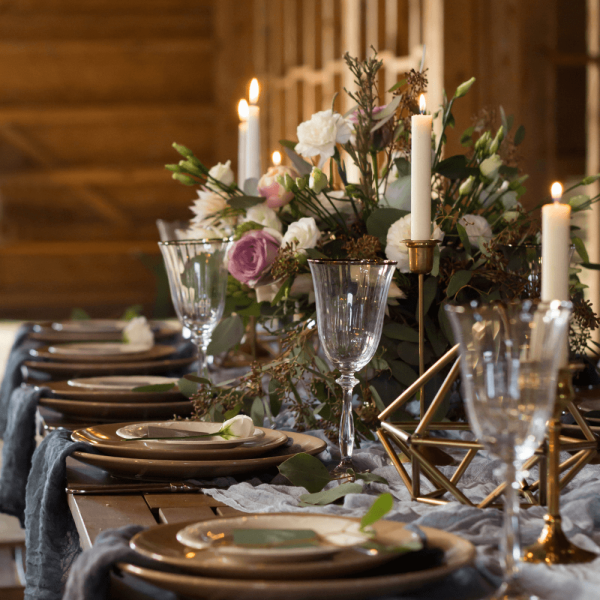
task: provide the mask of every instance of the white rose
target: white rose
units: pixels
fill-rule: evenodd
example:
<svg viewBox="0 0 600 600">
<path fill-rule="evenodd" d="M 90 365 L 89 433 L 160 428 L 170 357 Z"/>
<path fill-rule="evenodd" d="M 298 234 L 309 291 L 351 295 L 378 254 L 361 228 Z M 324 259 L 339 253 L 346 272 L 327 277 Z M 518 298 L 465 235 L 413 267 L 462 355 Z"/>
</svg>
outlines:
<svg viewBox="0 0 600 600">
<path fill-rule="evenodd" d="M 281 233 L 282 229 L 282 224 L 276 213 L 273 209 L 268 207 L 266 203 L 262 203 L 251 207 L 252 208 L 247 209 L 246 214 L 240 221 L 240 223 L 251 221 L 264 226 L 275 230 Z"/>
<path fill-rule="evenodd" d="M 234 174 L 231 168 L 231 162 L 229 159 L 225 164 L 219 163 L 211 168 L 209 171 L 209 175 L 212 179 L 220 181 L 224 186 L 230 186 L 234 181 Z M 217 190 L 222 189 L 210 179 L 206 182 L 207 187 L 213 190 Z"/>
<path fill-rule="evenodd" d="M 404 299 L 407 297 L 403 290 L 401 290 L 397 284 L 392 280 L 388 293 L 388 299 Z"/>
<path fill-rule="evenodd" d="M 320 154 L 319 168 L 323 166 L 327 159 L 333 156 L 336 143 L 344 144 L 350 140 L 352 133 L 351 128 L 342 116 L 330 109 L 313 114 L 311 119 L 300 124 L 297 128 L 298 143 L 295 148 L 296 153 L 309 158 Z"/>
<path fill-rule="evenodd" d="M 154 337 L 151 328 L 146 318 L 142 316 L 143 317 L 136 317 L 129 322 L 123 331 L 123 343 L 139 346 L 148 349 L 152 348 L 154 344 Z"/>
<path fill-rule="evenodd" d="M 411 233 L 411 214 L 408 214 L 391 225 L 388 231 L 387 235 L 385 252 L 388 259 L 398 262 L 397 267 L 401 272 L 406 273 L 410 272 L 409 266 L 408 249 L 402 240 L 410 239 Z M 436 224 L 431 239 L 442 241 L 445 235 Z"/>
<path fill-rule="evenodd" d="M 489 241 L 493 236 L 492 228 L 484 217 L 476 215 L 465 215 L 459 219 L 458 223 L 464 227 L 469 239 L 469 241 L 472 245 L 477 244 L 481 237 L 482 244 Z M 481 245 L 479 247 L 481 250 Z"/>
<path fill-rule="evenodd" d="M 221 427 L 221 431 L 227 430 L 228 436 L 223 438 L 216 435 L 214 439 L 228 439 L 228 437 L 232 437 L 245 438 L 253 435 L 255 428 L 254 424 L 251 418 L 245 415 L 238 415 L 224 422 Z"/>
<path fill-rule="evenodd" d="M 321 237 L 321 233 L 317 226 L 314 217 L 304 217 L 295 222 L 291 223 L 283 237 L 282 247 L 289 243 L 295 243 L 296 250 L 314 248 Z"/>
<path fill-rule="evenodd" d="M 494 179 L 503 163 L 499 155 L 494 154 L 484 160 L 480 165 L 480 171 L 486 178 L 490 179 Z"/>
</svg>

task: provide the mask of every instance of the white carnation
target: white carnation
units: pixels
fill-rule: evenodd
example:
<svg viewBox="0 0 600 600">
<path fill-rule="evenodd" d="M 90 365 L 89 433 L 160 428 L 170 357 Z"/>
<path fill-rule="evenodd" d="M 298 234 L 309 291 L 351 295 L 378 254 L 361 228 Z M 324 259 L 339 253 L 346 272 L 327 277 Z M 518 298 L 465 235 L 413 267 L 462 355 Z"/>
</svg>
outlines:
<svg viewBox="0 0 600 600">
<path fill-rule="evenodd" d="M 154 336 L 146 317 L 141 316 L 132 319 L 123 330 L 123 339 L 124 343 L 138 346 L 149 349 L 153 347 L 154 343 Z"/>
<path fill-rule="evenodd" d="M 282 229 L 282 224 L 276 213 L 273 209 L 268 207 L 266 203 L 261 203 L 246 210 L 246 215 L 241 219 L 241 223 L 252 221 L 256 223 L 275 230 L 281 233 Z"/>
<path fill-rule="evenodd" d="M 198 190 L 198 197 L 190 208 L 195 215 L 191 222 L 199 224 L 205 221 L 210 217 L 214 217 L 216 213 L 225 209 L 228 207 L 226 200 L 216 193 L 212 191 Z"/>
<path fill-rule="evenodd" d="M 472 245 L 479 244 L 480 237 L 482 244 L 489 241 L 493 236 L 492 228 L 484 217 L 477 215 L 468 214 L 460 218 L 458 222 L 460 224 L 464 227 L 469 239 L 469 241 Z M 481 244 L 480 246 L 479 245 L 481 251 Z"/>
<path fill-rule="evenodd" d="M 310 249 L 315 247 L 321 236 L 320 232 L 313 217 L 306 217 L 290 224 L 286 232 L 283 237 L 282 246 L 288 244 L 295 243 L 296 249 Z"/>
<path fill-rule="evenodd" d="M 234 181 L 234 174 L 231 168 L 231 162 L 229 159 L 225 164 L 219 163 L 211 168 L 209 171 L 209 176 L 213 179 L 220 181 L 224 186 L 230 186 Z M 210 179 L 206 182 L 207 187 L 213 190 L 220 190 L 219 186 Z"/>
<path fill-rule="evenodd" d="M 388 259 L 398 262 L 397 267 L 401 272 L 406 273 L 410 272 L 409 265 L 408 249 L 403 241 L 411 238 L 411 214 L 408 214 L 391 225 L 388 231 L 387 235 L 385 252 Z M 431 239 L 442 241 L 445 235 L 436 224 Z"/>
<path fill-rule="evenodd" d="M 313 114 L 311 119 L 300 124 L 297 128 L 298 143 L 295 148 L 296 153 L 308 158 L 320 155 L 319 167 L 321 168 L 327 159 L 333 156 L 336 143 L 344 144 L 350 140 L 352 133 L 351 128 L 342 116 L 330 109 Z"/>
</svg>

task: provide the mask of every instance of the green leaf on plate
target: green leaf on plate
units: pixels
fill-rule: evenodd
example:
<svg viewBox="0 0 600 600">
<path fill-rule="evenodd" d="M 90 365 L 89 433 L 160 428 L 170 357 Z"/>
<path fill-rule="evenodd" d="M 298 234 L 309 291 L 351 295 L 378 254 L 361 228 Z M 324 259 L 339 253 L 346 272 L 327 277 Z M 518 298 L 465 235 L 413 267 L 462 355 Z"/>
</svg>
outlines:
<svg viewBox="0 0 600 600">
<path fill-rule="evenodd" d="M 278 466 L 279 472 L 290 481 L 293 485 L 306 488 L 310 493 L 320 492 L 331 480 L 330 474 L 325 466 L 319 459 L 306 453 L 299 453 L 284 462 Z"/>
<path fill-rule="evenodd" d="M 319 538 L 315 531 L 311 530 L 291 529 L 233 529 L 233 541 L 235 545 L 254 547 L 292 548 L 307 547 L 319 545 Z"/>
<path fill-rule="evenodd" d="M 376 500 L 361 520 L 361 530 L 373 524 L 385 516 L 393 507 L 393 496 L 389 493 L 382 493 Z"/>
<path fill-rule="evenodd" d="M 165 384 L 160 384 L 141 386 L 132 389 L 133 392 L 144 392 L 146 393 L 165 392 L 169 391 L 177 386 L 175 383 L 167 383 Z"/>
<path fill-rule="evenodd" d="M 211 383 L 210 380 L 206 379 L 206 378 L 191 374 L 187 374 L 183 376 L 183 379 L 185 379 L 192 382 L 197 383 L 208 385 L 212 384 Z"/>
<path fill-rule="evenodd" d="M 300 495 L 301 506 L 323 506 L 332 503 L 348 494 L 358 493 L 362 492 L 363 489 L 361 485 L 356 483 L 345 483 L 328 490 L 315 493 Z"/>
</svg>

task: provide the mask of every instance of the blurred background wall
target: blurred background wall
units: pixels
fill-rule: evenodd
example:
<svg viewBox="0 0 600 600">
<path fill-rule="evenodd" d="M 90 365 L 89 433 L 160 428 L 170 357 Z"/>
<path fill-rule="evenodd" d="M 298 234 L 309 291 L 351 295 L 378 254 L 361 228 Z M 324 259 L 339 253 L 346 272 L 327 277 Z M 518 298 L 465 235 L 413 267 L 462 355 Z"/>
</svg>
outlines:
<svg viewBox="0 0 600 600">
<path fill-rule="evenodd" d="M 187 145 L 208 165 L 237 158 L 237 101 L 246 96 L 249 79 L 256 75 L 261 83 L 263 163 L 265 170 L 280 138 L 295 139 L 296 125 L 317 110 L 330 107 L 334 92 L 353 87 L 341 60 L 345 50 L 362 57 L 372 45 L 386 61 L 380 88 L 386 90 L 408 69 L 418 68 L 426 43 L 430 109 L 471 75 L 478 79 L 468 95 L 455 106 L 456 127 L 449 137 L 449 152 L 460 151 L 459 136 L 483 110 L 498 118 L 498 107 L 527 129 L 520 156 L 520 168 L 530 175 L 526 204 L 533 207 L 547 196 L 550 183 L 558 178 L 567 182 L 600 169 L 600 80 L 598 73 L 600 30 L 599 0 L 129 0 L 6 0 L 0 4 L 0 318 L 65 318 L 77 306 L 96 316 L 118 316 L 127 305 L 143 304 L 148 315 L 166 299 L 157 292 L 160 270 L 155 219 L 187 219 L 195 191 L 172 181 L 162 165 L 178 160 L 170 145 L 174 141 Z M 588 222 L 591 259 L 600 262 L 598 213 Z M 335 107 L 342 112 L 348 104 L 341 93 Z"/>
</svg>

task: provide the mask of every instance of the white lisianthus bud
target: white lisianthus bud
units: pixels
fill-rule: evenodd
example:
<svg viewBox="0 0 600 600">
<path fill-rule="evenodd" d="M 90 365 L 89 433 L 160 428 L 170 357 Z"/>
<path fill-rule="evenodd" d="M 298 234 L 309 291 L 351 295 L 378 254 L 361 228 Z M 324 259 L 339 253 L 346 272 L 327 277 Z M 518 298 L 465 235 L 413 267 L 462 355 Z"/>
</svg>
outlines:
<svg viewBox="0 0 600 600">
<path fill-rule="evenodd" d="M 313 217 L 304 217 L 295 222 L 291 223 L 283 237 L 282 246 L 294 243 L 297 250 L 310 249 L 315 247 L 321 236 L 320 232 Z"/>
<path fill-rule="evenodd" d="M 238 415 L 224 422 L 220 430 L 220 435 L 223 439 L 240 438 L 246 438 L 252 436 L 255 429 L 254 424 L 251 418 L 245 415 Z"/>
<path fill-rule="evenodd" d="M 503 163 L 499 155 L 493 154 L 484 160 L 480 165 L 480 172 L 488 179 L 494 179 Z"/>
<path fill-rule="evenodd" d="M 154 337 L 151 329 L 146 317 L 140 316 L 142 317 L 136 317 L 129 322 L 123 331 L 123 341 L 124 343 L 138 346 L 149 349 L 153 347 L 154 343 Z"/>
<path fill-rule="evenodd" d="M 510 222 L 514 221 L 518 218 L 520 213 L 517 211 L 506 211 L 502 216 L 502 217 L 505 221 Z"/>
<path fill-rule="evenodd" d="M 462 196 L 467 195 L 472 191 L 475 178 L 474 176 L 469 176 L 467 180 L 462 183 L 459 188 L 459 195 Z"/>
<path fill-rule="evenodd" d="M 475 81 L 475 77 L 472 77 L 472 78 L 458 86 L 455 93 L 455 98 L 459 98 L 467 94 L 470 88 L 473 84 Z"/>
<path fill-rule="evenodd" d="M 219 181 L 226 186 L 230 186 L 234 181 L 234 174 L 231 168 L 231 162 L 229 159 L 225 164 L 219 163 L 211 168 L 209 171 L 209 176 L 214 179 Z M 207 187 L 216 191 L 220 190 L 219 186 L 215 182 L 208 178 Z"/>
<path fill-rule="evenodd" d="M 491 145 L 490 146 L 490 153 L 493 154 L 497 153 L 497 152 L 502 141 L 504 137 L 504 127 L 500 126 L 494 139 Z"/>
<path fill-rule="evenodd" d="M 322 170 L 317 167 L 313 167 L 310 175 L 309 182 L 309 186 L 311 190 L 318 194 L 322 192 L 328 185 L 328 181 L 327 177 Z"/>
</svg>

